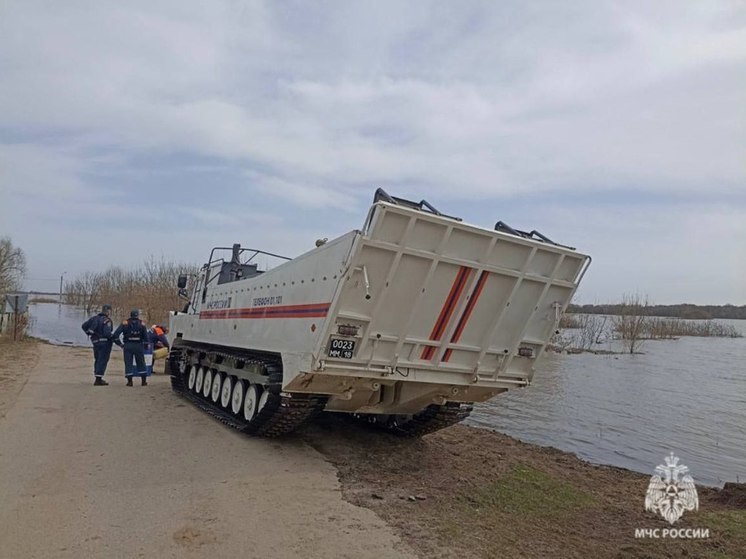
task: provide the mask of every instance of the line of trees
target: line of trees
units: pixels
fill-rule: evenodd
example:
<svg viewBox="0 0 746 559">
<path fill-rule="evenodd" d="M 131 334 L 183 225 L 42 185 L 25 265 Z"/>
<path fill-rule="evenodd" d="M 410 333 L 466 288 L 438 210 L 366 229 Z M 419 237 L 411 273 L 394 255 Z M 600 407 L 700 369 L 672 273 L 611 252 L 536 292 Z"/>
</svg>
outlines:
<svg viewBox="0 0 746 559">
<path fill-rule="evenodd" d="M 167 323 L 169 311 L 181 309 L 184 305 L 184 300 L 178 297 L 176 282 L 180 274 L 195 274 L 198 268 L 196 265 L 151 258 L 145 261 L 143 265 L 134 269 L 124 269 L 115 265 L 102 272 L 86 272 L 65 283 L 63 290 L 63 302 L 81 307 L 89 314 L 106 304 L 111 304 L 113 317 L 118 320 L 127 317 L 131 309 L 139 309 L 143 315 L 143 319 L 153 323 Z"/>
<path fill-rule="evenodd" d="M 644 309 L 648 316 L 668 317 L 684 319 L 746 319 L 746 305 L 741 306 L 729 305 L 701 305 L 687 304 L 665 305 L 655 305 L 647 304 Z M 570 304 L 566 312 L 580 314 L 593 314 L 616 315 L 623 311 L 624 303 L 618 304 L 578 305 Z"/>
<path fill-rule="evenodd" d="M 676 318 L 655 316 L 656 305 L 651 305 L 645 296 L 625 294 L 620 303 L 612 305 L 597 305 L 591 307 L 607 309 L 609 313 L 604 315 L 589 313 L 585 314 L 565 314 L 560 321 L 560 328 L 574 330 L 571 339 L 558 336 L 554 343 L 562 349 L 575 349 L 588 352 L 593 346 L 613 337 L 621 340 L 627 353 L 638 353 L 642 344 L 646 340 L 674 339 L 683 336 L 714 337 L 728 337 L 735 338 L 743 336 L 734 326 L 710 320 L 687 320 Z M 576 307 L 582 309 L 586 307 Z"/>
</svg>

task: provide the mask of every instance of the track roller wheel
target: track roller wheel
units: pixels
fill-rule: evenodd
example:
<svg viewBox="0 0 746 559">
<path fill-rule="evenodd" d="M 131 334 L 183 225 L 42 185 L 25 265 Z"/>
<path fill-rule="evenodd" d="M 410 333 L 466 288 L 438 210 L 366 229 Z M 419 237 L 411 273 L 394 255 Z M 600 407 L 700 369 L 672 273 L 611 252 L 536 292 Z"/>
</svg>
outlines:
<svg viewBox="0 0 746 559">
<path fill-rule="evenodd" d="M 211 394 L 213 377 L 213 371 L 209 369 L 205 369 L 202 394 L 205 398 L 209 398 Z"/>
<path fill-rule="evenodd" d="M 197 371 L 197 367 L 193 366 L 190 366 L 189 369 L 188 384 L 188 388 L 191 392 L 194 388 L 196 381 Z"/>
<path fill-rule="evenodd" d="M 246 389 L 246 381 L 242 380 L 237 380 L 234 384 L 233 390 L 231 398 L 231 410 L 234 415 L 240 415 L 244 401 L 244 397 Z"/>
<path fill-rule="evenodd" d="M 211 399 L 213 403 L 219 403 L 221 397 L 221 393 L 222 385 L 224 374 L 216 371 L 213 378 L 212 383 Z"/>
<path fill-rule="evenodd" d="M 221 398 L 220 405 L 225 409 L 229 409 L 230 407 L 233 389 L 234 386 L 237 380 L 235 376 L 226 376 L 223 382 L 223 385 L 221 391 Z"/>
<path fill-rule="evenodd" d="M 204 380 L 204 376 L 206 368 L 200 366 L 195 380 L 194 390 L 197 394 L 201 393 Z"/>
<path fill-rule="evenodd" d="M 259 408 L 260 394 L 258 387 L 254 382 L 247 387 L 243 408 L 243 417 L 247 422 L 251 422 L 254 418 Z"/>
</svg>

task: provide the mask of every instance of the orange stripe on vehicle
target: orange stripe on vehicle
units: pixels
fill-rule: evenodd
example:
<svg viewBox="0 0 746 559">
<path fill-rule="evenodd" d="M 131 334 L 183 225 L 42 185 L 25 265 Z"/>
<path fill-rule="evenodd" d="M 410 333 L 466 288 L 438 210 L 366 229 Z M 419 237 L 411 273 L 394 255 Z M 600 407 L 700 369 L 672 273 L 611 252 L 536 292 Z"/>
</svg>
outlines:
<svg viewBox="0 0 746 559">
<path fill-rule="evenodd" d="M 446 326 L 450 320 L 457 302 L 460 297 L 472 269 L 463 265 L 457 274 L 453 284 L 431 333 L 429 339 L 433 341 L 440 341 Z M 428 346 L 423 349 L 420 359 L 431 360 L 436 347 Z"/>
<path fill-rule="evenodd" d="M 199 319 L 249 319 L 292 318 L 320 318 L 325 317 L 328 313 L 331 303 L 317 303 L 313 304 L 274 306 L 201 311 L 199 314 Z"/>
<path fill-rule="evenodd" d="M 451 343 L 457 343 L 461 335 L 480 296 L 490 272 L 482 271 L 469 301 L 459 321 L 456 329 L 451 339 Z M 443 361 L 447 362 L 450 358 L 453 350 L 449 348 L 444 354 Z"/>
</svg>

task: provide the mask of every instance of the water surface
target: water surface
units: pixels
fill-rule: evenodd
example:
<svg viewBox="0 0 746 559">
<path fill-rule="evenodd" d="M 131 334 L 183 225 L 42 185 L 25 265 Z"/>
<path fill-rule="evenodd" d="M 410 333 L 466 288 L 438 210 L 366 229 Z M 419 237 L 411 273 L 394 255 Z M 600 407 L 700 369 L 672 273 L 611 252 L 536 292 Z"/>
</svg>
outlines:
<svg viewBox="0 0 746 559">
<path fill-rule="evenodd" d="M 678 340 L 646 341 L 642 347 L 643 355 L 561 355 L 550 353 L 541 357 L 532 385 L 524 389 L 512 390 L 476 407 L 470 421 L 474 425 L 495 429 L 525 441 L 566 450 L 595 463 L 610 464 L 649 473 L 672 451 L 687 465 L 698 484 L 719 485 L 726 481 L 746 481 L 746 339 L 682 337 Z M 732 325 L 746 333 L 746 321 L 721 321 Z"/>
<path fill-rule="evenodd" d="M 55 303 L 29 303 L 29 310 L 30 322 L 29 326 L 30 334 L 35 337 L 46 340 L 53 344 L 81 346 L 91 346 L 80 325 L 89 317 L 81 310 L 69 305 L 62 305 Z"/>
</svg>

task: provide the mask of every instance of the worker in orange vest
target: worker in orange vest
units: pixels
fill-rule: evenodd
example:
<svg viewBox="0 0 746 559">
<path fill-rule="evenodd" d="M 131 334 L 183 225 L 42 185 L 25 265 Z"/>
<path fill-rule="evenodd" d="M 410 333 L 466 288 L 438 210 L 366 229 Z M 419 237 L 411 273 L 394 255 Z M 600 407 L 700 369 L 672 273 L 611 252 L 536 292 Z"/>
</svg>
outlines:
<svg viewBox="0 0 746 559">
<path fill-rule="evenodd" d="M 153 360 L 166 357 L 168 354 L 170 345 L 166 335 L 169 331 L 167 327 L 158 325 L 152 325 L 148 332 L 148 342 L 153 344 Z"/>
</svg>

